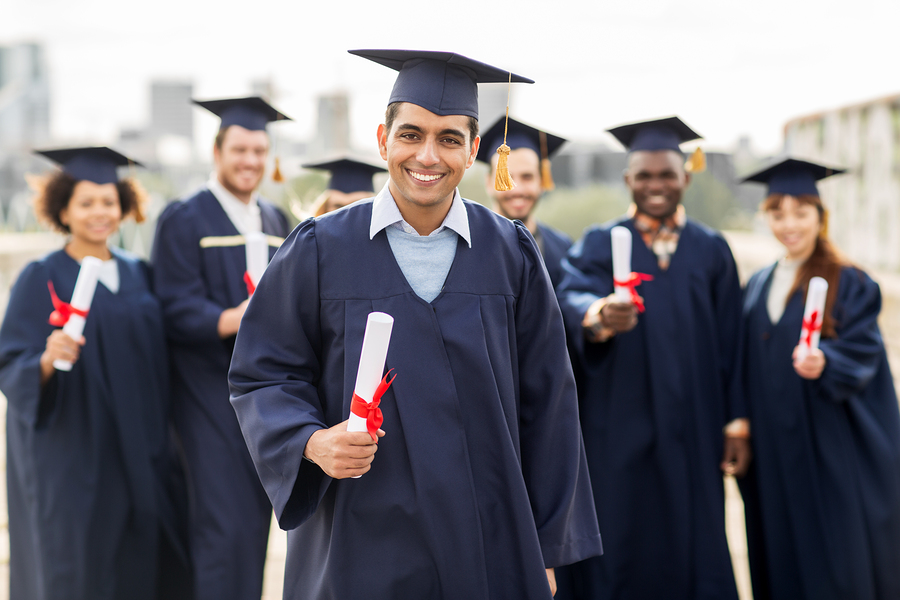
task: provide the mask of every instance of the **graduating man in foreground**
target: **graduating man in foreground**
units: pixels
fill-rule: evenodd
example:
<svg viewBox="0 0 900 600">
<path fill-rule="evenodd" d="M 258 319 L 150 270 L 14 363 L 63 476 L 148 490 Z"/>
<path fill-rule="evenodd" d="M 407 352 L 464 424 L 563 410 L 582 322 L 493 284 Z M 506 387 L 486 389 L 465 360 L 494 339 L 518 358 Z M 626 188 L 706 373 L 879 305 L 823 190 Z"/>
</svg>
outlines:
<svg viewBox="0 0 900 600">
<path fill-rule="evenodd" d="M 561 317 L 538 250 L 527 229 L 461 198 L 456 187 L 477 153 L 477 81 L 506 81 L 511 74 L 455 54 L 392 50 L 352 51 L 399 71 L 383 125 L 378 126 L 378 144 L 391 178 L 376 197 L 301 224 L 288 238 L 268 268 L 244 316 L 230 371 L 232 401 L 251 453 L 282 528 L 289 530 L 284 598 L 393 598 L 550 600 L 554 568 L 602 552 L 578 424 L 577 405 Z M 367 433 L 345 431 L 368 313 L 382 310 L 395 319 L 385 368 L 395 369 L 396 379 L 381 400 L 384 421 L 378 445 Z"/>
<path fill-rule="evenodd" d="M 560 305 L 579 365 L 580 416 L 606 554 L 567 568 L 560 578 L 560 597 L 566 600 L 642 600 L 651 598 L 728 600 L 738 598 L 725 533 L 722 470 L 741 476 L 750 460 L 745 406 L 730 403 L 740 325 L 741 293 L 736 267 L 729 246 L 720 234 L 686 217 L 680 200 L 692 177 L 678 144 L 700 137 L 676 117 L 621 126 L 610 131 L 629 151 L 625 180 L 635 202 L 631 214 L 588 230 L 570 251 L 564 265 L 566 274 L 558 290 Z M 626 227 L 631 233 L 631 271 L 653 277 L 641 284 L 631 302 L 617 300 L 614 290 L 610 233 L 614 226 Z"/>
</svg>

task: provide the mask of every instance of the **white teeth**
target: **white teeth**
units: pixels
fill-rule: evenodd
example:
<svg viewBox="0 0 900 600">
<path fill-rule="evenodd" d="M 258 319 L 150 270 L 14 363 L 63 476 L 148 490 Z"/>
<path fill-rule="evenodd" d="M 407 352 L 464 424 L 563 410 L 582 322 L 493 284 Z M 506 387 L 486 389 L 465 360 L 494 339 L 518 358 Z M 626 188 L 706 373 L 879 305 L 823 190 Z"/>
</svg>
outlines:
<svg viewBox="0 0 900 600">
<path fill-rule="evenodd" d="M 439 179 L 443 175 L 430 175 L 420 174 L 413 171 L 408 171 L 412 177 L 420 181 L 427 182 L 433 181 Z"/>
</svg>

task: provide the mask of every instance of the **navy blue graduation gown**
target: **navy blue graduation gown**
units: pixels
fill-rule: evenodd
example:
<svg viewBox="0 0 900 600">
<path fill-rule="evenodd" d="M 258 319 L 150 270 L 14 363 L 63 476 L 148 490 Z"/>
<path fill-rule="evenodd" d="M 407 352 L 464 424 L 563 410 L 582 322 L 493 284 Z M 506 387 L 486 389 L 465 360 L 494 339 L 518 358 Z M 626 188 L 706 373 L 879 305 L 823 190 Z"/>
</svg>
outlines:
<svg viewBox="0 0 900 600">
<path fill-rule="evenodd" d="M 144 262 L 113 249 L 119 270 L 120 288 L 116 295 L 99 283 L 84 331 L 86 343 L 71 372 L 56 372 L 41 388 L 39 360 L 53 327 L 47 321 L 53 309 L 47 283 L 51 280 L 60 299 L 70 300 L 80 265 L 61 249 L 26 267 L 13 288 L 0 335 L 0 387 L 7 399 L 7 479 L 10 545 L 10 597 L 14 600 L 59 600 L 146 599 L 166 597 L 158 587 L 158 556 L 163 548 L 179 548 L 175 512 L 167 488 L 170 472 L 166 398 L 167 362 L 161 310 L 150 290 L 149 272 Z"/>
<path fill-rule="evenodd" d="M 260 595 L 271 510 L 256 474 L 229 401 L 227 374 L 235 338 L 220 339 L 217 330 L 220 313 L 247 300 L 245 246 L 217 198 L 206 188 L 186 200 L 171 203 L 159 218 L 152 256 L 155 288 L 163 307 L 172 365 L 172 397 L 174 420 L 183 448 L 188 470 L 191 498 L 190 542 L 199 599 L 247 598 Z M 282 238 L 289 232 L 286 218 L 274 205 L 259 201 L 263 233 Z"/>
<path fill-rule="evenodd" d="M 249 306 L 238 337 L 230 374 L 232 400 L 246 439 L 281 526 L 289 531 L 285 587 L 286 599 L 406 598 L 551 600 L 544 568 L 570 563 L 602 552 L 577 419 L 577 400 L 559 311 L 536 245 L 526 229 L 466 200 L 473 247 L 459 237 L 455 258 L 440 295 L 430 304 L 415 295 L 397 264 L 384 231 L 369 239 L 372 201 L 360 201 L 347 208 L 301 224 L 280 249 Z M 371 471 L 358 479 L 330 480 L 318 466 L 301 458 L 311 433 L 347 420 L 367 316 L 370 311 L 384 311 L 395 318 L 386 369 L 396 369 L 396 379 L 382 400 L 385 432 Z"/>
<path fill-rule="evenodd" d="M 724 425 L 732 418 L 744 416 L 742 407 L 728 405 L 728 392 L 733 376 L 740 316 L 740 284 L 728 244 L 719 234 L 692 220 L 687 221 L 668 270 L 663 271 L 629 218 L 589 228 L 564 261 L 566 275 L 557 292 L 570 340 L 578 361 L 580 415 L 600 527 L 604 537 L 605 554 L 563 571 L 561 579 L 572 578 L 571 588 L 566 581 L 559 598 L 642 600 L 649 598 L 720 600 L 737 597 L 725 534 L 723 485 L 721 467 Z M 637 289 L 647 305 L 635 328 L 604 343 L 586 343 L 580 323 L 592 302 L 613 292 L 610 229 L 619 224 L 632 230 L 632 270 L 654 276 Z"/>
<path fill-rule="evenodd" d="M 837 338 L 820 340 L 827 364 L 819 380 L 803 380 L 793 369 L 791 355 L 799 339 L 805 301 L 801 291 L 792 295 L 778 324 L 771 324 L 766 306 L 773 267 L 755 273 L 748 284 L 744 304 L 744 389 L 752 424 L 754 459 L 743 486 L 755 599 L 825 600 L 852 599 L 867 600 L 900 598 L 900 416 L 894 386 L 877 320 L 881 306 L 880 288 L 864 272 L 849 267 L 842 270 L 834 314 Z"/>
<path fill-rule="evenodd" d="M 562 280 L 564 273 L 562 265 L 562 261 L 572 244 L 572 240 L 564 234 L 542 223 L 538 223 L 537 227 L 540 240 L 541 252 L 552 284 L 555 290 Z"/>
</svg>

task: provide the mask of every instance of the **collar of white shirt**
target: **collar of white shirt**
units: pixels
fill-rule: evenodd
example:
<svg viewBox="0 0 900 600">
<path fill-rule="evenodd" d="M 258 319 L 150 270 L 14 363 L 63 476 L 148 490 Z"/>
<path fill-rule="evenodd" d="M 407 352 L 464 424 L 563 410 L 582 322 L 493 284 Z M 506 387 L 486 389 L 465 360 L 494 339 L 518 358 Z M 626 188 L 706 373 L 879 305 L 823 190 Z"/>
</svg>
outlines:
<svg viewBox="0 0 900 600">
<path fill-rule="evenodd" d="M 207 183 L 209 189 L 217 199 L 239 233 L 244 234 L 261 231 L 261 218 L 258 203 L 258 193 L 254 192 L 249 203 L 244 203 L 227 190 L 221 183 L 214 172 Z"/>
<path fill-rule="evenodd" d="M 388 182 L 374 198 L 370 226 L 370 239 L 374 238 L 376 234 L 387 227 L 395 224 L 407 233 L 418 235 L 415 229 L 405 221 L 390 192 Z M 434 235 L 440 232 L 445 228 L 451 229 L 464 239 L 471 249 L 471 239 L 467 211 L 460 194 L 457 188 L 454 193 L 450 209 L 440 227 L 428 235 Z"/>
</svg>

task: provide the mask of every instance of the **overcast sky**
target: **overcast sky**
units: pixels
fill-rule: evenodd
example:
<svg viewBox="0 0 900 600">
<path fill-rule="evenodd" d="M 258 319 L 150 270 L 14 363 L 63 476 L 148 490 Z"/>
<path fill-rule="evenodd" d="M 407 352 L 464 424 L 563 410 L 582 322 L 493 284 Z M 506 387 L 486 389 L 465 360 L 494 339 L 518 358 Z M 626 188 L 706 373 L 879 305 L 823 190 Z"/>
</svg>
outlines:
<svg viewBox="0 0 900 600">
<path fill-rule="evenodd" d="M 377 2 L 369 0 L 214 2 L 206 0 L 0 0 L 0 45 L 36 40 L 45 44 L 51 76 L 53 133 L 64 141 L 114 142 L 118 128 L 147 124 L 150 79 L 193 80 L 197 97 L 246 95 L 254 78 L 271 77 L 276 85 L 276 106 L 296 119 L 288 134 L 303 139 L 314 132 L 315 95 L 345 88 L 351 95 L 353 142 L 363 150 L 373 150 L 375 133 L 394 79 L 393 71 L 345 53 L 350 48 L 408 48 L 455 51 L 535 79 L 537 84 L 518 90 L 513 107 L 514 116 L 571 139 L 588 142 L 607 138 L 604 129 L 628 121 L 677 114 L 706 138 L 707 149 L 730 149 L 741 135 L 749 135 L 760 152 L 778 151 L 783 124 L 792 117 L 900 92 L 900 1 L 896 0 L 755 0 L 596 0 L 573 2 L 565 0 L 461 0 L 454 2 Z M 205 131 L 216 124 L 197 110 L 198 128 Z"/>
</svg>

